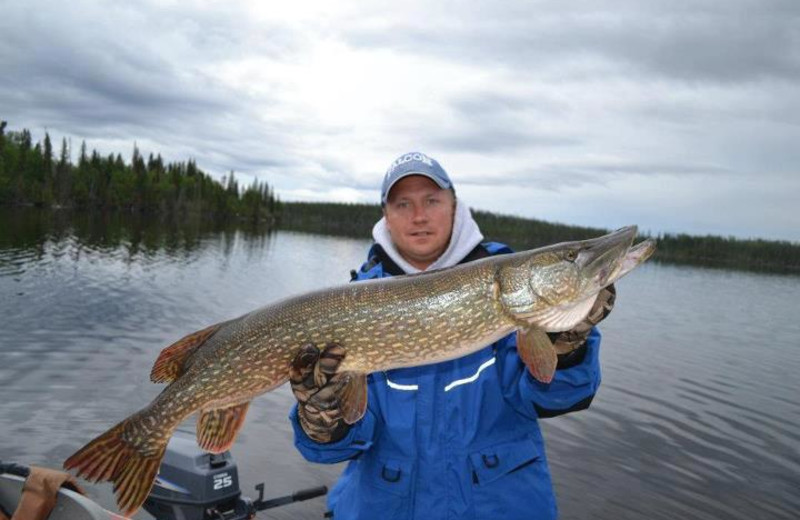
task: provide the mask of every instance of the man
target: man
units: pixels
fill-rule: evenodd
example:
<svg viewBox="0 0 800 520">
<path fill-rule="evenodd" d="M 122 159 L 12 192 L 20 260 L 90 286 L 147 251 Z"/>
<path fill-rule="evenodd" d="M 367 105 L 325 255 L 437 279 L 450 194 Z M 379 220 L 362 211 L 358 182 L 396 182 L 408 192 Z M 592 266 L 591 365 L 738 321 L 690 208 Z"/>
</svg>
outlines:
<svg viewBox="0 0 800 520">
<path fill-rule="evenodd" d="M 336 520 L 367 519 L 552 519 L 558 515 L 538 419 L 588 408 L 601 380 L 598 357 L 600 335 L 594 327 L 613 307 L 614 289 L 602 292 L 587 321 L 572 331 L 552 336 L 560 358 L 554 381 L 546 385 L 533 379 L 517 354 L 514 334 L 473 354 L 452 361 L 371 374 L 368 379 L 368 409 L 364 417 L 351 427 L 342 420 L 333 388 L 327 383 L 346 354 L 346 345 L 308 345 L 293 362 L 291 382 L 298 403 L 290 415 L 295 431 L 295 444 L 307 460 L 324 463 L 350 461 L 329 497 L 329 506 Z M 374 243 L 365 264 L 352 277 L 360 280 L 406 274 L 447 267 L 511 250 L 499 243 L 482 243 L 483 238 L 467 207 L 457 199 L 452 182 L 438 162 L 421 153 L 409 153 L 394 161 L 384 177 L 381 199 L 384 217 L 373 228 Z M 316 407 L 307 401 L 314 394 Z"/>
</svg>

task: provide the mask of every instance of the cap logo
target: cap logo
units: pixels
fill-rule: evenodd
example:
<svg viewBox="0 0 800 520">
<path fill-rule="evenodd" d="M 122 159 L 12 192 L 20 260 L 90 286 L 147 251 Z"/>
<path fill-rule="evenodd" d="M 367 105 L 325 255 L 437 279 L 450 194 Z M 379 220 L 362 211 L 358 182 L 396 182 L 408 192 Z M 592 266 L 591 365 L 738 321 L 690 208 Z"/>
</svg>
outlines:
<svg viewBox="0 0 800 520">
<path fill-rule="evenodd" d="M 391 164 L 386 173 L 387 178 L 393 170 L 399 166 L 405 163 L 412 161 L 418 161 L 423 163 L 430 167 L 433 167 L 433 160 L 424 154 L 416 152 L 418 153 L 410 153 L 402 156 L 397 159 Z"/>
</svg>

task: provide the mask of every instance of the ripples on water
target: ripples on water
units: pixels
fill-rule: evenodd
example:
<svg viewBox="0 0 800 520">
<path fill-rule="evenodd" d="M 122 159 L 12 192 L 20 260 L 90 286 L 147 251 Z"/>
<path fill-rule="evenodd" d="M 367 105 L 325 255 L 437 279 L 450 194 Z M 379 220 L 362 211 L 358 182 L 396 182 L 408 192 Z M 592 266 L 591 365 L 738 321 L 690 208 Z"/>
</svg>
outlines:
<svg viewBox="0 0 800 520">
<path fill-rule="evenodd" d="M 794 315 L 800 296 L 800 278 L 647 264 L 619 283 L 618 307 L 603 325 L 603 384 L 589 411 L 543 421 L 562 517 L 583 519 L 684 518 L 800 518 L 800 382 L 800 325 Z M 349 270 L 361 263 L 369 242 L 292 233 L 252 234 L 228 230 L 174 229 L 165 233 L 144 224 L 133 230 L 114 222 L 88 220 L 58 224 L 27 220 L 0 231 L 0 385 L 3 400 L 0 417 L 0 458 L 56 467 L 82 443 L 153 399 L 160 387 L 149 382 L 149 369 L 161 348 L 185 334 L 248 311 L 285 296 L 347 281 Z M 293 449 L 287 415 L 292 399 L 287 388 L 256 398 L 234 452 L 245 492 L 253 497 L 252 485 L 265 480 L 272 496 L 335 480 L 339 468 L 305 464 Z M 263 513 L 262 518 L 319 518 L 323 508 L 321 499 Z M 92 488 L 100 503 L 114 504 L 107 485 Z"/>
<path fill-rule="evenodd" d="M 800 407 L 798 399 L 800 360 L 800 326 L 793 316 L 800 293 L 800 278 L 763 275 L 650 264 L 619 283 L 619 305 L 605 325 L 602 359 L 604 381 L 590 411 L 548 423 L 549 454 L 556 474 L 562 511 L 569 518 L 799 518 L 800 514 Z M 575 473 L 585 473 L 577 482 Z"/>
</svg>

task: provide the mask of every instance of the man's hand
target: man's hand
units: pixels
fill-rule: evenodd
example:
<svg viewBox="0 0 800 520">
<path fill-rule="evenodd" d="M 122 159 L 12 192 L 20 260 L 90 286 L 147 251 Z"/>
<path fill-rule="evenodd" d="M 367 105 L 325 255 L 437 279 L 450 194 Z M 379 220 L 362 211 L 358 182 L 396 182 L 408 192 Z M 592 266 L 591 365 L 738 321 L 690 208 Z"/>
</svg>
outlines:
<svg viewBox="0 0 800 520">
<path fill-rule="evenodd" d="M 344 348 L 337 344 L 332 343 L 326 345 L 322 351 L 315 345 L 309 344 L 300 349 L 293 361 L 290 370 L 290 385 L 298 403 L 298 416 L 301 427 L 310 438 L 320 443 L 328 443 L 340 440 L 347 434 L 349 427 L 345 422 L 340 411 L 338 399 L 335 393 L 336 385 L 330 383 L 346 353 Z M 314 405 L 308 402 L 313 397 Z"/>
<path fill-rule="evenodd" d="M 559 357 L 558 368 L 565 368 L 580 363 L 585 353 L 584 345 L 592 327 L 593 327 L 606 318 L 613 308 L 616 296 L 616 290 L 613 284 L 600 292 L 586 319 L 569 331 L 551 334 L 551 339 Z"/>
</svg>

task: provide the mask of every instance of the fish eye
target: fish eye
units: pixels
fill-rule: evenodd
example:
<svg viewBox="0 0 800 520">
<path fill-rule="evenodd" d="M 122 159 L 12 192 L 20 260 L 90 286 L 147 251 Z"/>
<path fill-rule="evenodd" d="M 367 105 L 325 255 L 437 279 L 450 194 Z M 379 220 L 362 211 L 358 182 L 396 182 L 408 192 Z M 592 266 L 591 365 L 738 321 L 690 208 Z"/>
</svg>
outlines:
<svg viewBox="0 0 800 520">
<path fill-rule="evenodd" d="M 565 259 L 570 262 L 574 262 L 577 258 L 577 252 L 574 250 L 568 250 L 565 255 Z"/>
</svg>

